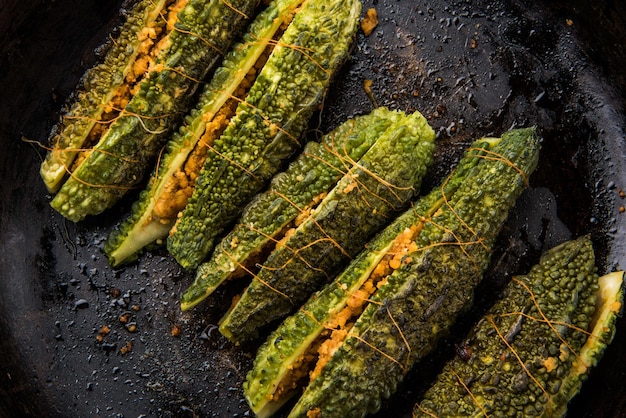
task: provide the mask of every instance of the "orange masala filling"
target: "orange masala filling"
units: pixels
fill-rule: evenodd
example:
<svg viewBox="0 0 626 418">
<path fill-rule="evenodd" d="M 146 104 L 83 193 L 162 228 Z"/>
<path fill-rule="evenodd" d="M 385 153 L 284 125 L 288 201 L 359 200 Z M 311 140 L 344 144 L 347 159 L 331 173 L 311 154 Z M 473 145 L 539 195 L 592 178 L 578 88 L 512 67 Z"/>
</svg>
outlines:
<svg viewBox="0 0 626 418">
<path fill-rule="evenodd" d="M 392 272 L 400 267 L 404 257 L 408 253 L 418 249 L 414 239 L 421 229 L 421 225 L 413 225 L 400 233 L 395 239 L 390 249 L 376 266 L 368 278 L 360 288 L 350 294 L 343 309 L 325 324 L 325 340 L 320 346 L 318 352 L 318 360 L 315 367 L 310 374 L 311 382 L 317 378 L 326 364 L 339 347 L 359 316 L 363 311 L 374 292 L 385 283 L 387 278 Z"/>
<path fill-rule="evenodd" d="M 213 145 L 214 141 L 220 137 L 230 122 L 231 118 L 235 115 L 238 103 L 245 99 L 257 76 L 267 61 L 273 49 L 273 43 L 270 43 L 262 54 L 240 83 L 232 98 L 228 99 L 216 115 L 205 114 L 206 121 L 204 131 L 181 169 L 176 172 L 167 182 L 154 207 L 152 217 L 165 225 L 174 223 L 180 213 L 185 207 L 193 192 L 196 180 L 202 168 L 207 157 L 209 148 Z M 275 37 L 281 37 L 279 32 Z"/>
<path fill-rule="evenodd" d="M 385 284 L 389 275 L 403 263 L 409 262 L 405 255 L 418 249 L 414 240 L 421 230 L 422 223 L 407 228 L 396 237 L 391 247 L 376 266 L 360 288 L 349 293 L 344 307 L 324 324 L 324 329 L 320 335 L 297 360 L 290 368 L 291 370 L 279 384 L 276 390 L 271 396 L 271 400 L 278 400 L 284 394 L 292 391 L 306 380 L 307 374 L 310 381 L 315 380 L 320 375 L 321 371 L 345 339 L 357 319 L 363 311 L 371 297 L 377 289 Z"/>
<path fill-rule="evenodd" d="M 188 0 L 169 0 L 157 19 L 148 22 L 138 35 L 139 44 L 134 61 L 125 69 L 124 83 L 117 87 L 112 97 L 104 107 L 102 113 L 87 136 L 83 146 L 83 150 L 79 152 L 73 164 L 72 171 L 86 158 L 90 155 L 92 147 L 96 145 L 111 123 L 117 118 L 128 103 L 133 95 L 137 93 L 141 82 L 147 74 L 160 50 L 164 47 L 169 34 L 173 29 L 176 21 L 178 12 L 185 6 Z"/>
</svg>

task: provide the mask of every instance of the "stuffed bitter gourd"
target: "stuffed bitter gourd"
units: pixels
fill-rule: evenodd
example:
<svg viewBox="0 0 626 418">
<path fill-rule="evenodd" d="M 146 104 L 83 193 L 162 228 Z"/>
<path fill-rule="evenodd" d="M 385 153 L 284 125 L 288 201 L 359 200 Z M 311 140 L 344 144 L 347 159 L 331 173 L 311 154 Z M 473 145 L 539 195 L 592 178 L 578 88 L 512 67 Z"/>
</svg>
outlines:
<svg viewBox="0 0 626 418">
<path fill-rule="evenodd" d="M 206 156 L 207 150 L 222 133 L 234 113 L 238 102 L 244 100 L 256 74 L 266 61 L 274 43 L 273 39 L 281 32 L 283 26 L 289 23 L 295 10 L 304 0 L 276 0 L 260 13 L 243 36 L 243 40 L 230 50 L 204 90 L 195 108 L 186 119 L 184 124 L 168 143 L 167 148 L 149 182 L 148 186 L 134 205 L 130 215 L 109 237 L 105 249 L 110 261 L 114 266 L 131 259 L 145 246 L 165 238 L 172 227 L 179 212 L 184 209 Z"/>
<path fill-rule="evenodd" d="M 220 322 L 220 332 L 237 343 L 257 337 L 260 329 L 272 322 L 287 315 L 313 292 L 331 279 L 336 271 L 358 253 L 372 236 L 400 212 L 419 189 L 421 180 L 432 160 L 435 133 L 420 113 L 416 112 L 395 122 L 342 178 L 305 221 L 294 230 L 292 234 L 271 253 L 239 300 Z"/>
<path fill-rule="evenodd" d="M 455 174 L 401 217 L 395 231 L 383 232 L 379 238 L 389 234 L 383 244 L 376 244 L 372 253 L 359 256 L 341 275 L 338 280 L 310 299 L 300 312 L 285 321 L 270 337 L 260 351 L 244 388 L 253 408 L 261 393 L 280 404 L 281 391 L 288 392 L 298 376 L 306 376 L 307 371 L 290 372 L 276 380 L 274 368 L 297 369 L 304 359 L 312 358 L 313 377 L 289 416 L 362 416 L 379 408 L 382 399 L 390 395 L 414 363 L 428 353 L 471 299 L 472 292 L 488 262 L 491 246 L 504 220 L 537 163 L 539 143 L 533 128 L 513 131 L 485 143 L 491 148 L 473 158 L 462 160 Z M 276 392 L 264 393 L 268 385 L 275 386 Z M 287 359 L 295 363 L 280 366 Z M 464 161 L 476 161 L 475 167 Z M 325 341 L 317 340 L 319 334 Z"/>
<path fill-rule="evenodd" d="M 387 276 L 345 338 L 316 378 L 307 388 L 292 411 L 292 416 L 300 416 L 311 410 L 319 410 L 324 415 L 330 415 L 349 410 L 349 415 L 358 416 L 378 410 L 382 398 L 389 396 L 413 364 L 433 349 L 441 336 L 445 334 L 461 311 L 467 308 L 472 299 L 473 292 L 488 264 L 492 246 L 501 227 L 526 184 L 537 163 L 540 146 L 534 128 L 508 131 L 488 156 L 483 157 L 476 169 L 424 226 L 414 240 L 417 250 L 407 252 L 397 269 Z M 339 388 L 351 385 L 359 390 L 349 394 Z"/>
<path fill-rule="evenodd" d="M 210 149 L 192 195 L 167 241 L 168 250 L 184 268 L 196 268 L 213 248 L 224 229 L 240 215 L 242 209 L 266 184 L 295 150 L 300 148 L 300 137 L 308 122 L 309 118 L 320 103 L 333 74 L 346 58 L 357 29 L 361 3 L 357 0 L 307 0 L 279 41 L 248 94 L 245 101 L 239 104 L 236 114 L 220 138 L 216 140 Z"/>
<path fill-rule="evenodd" d="M 49 142 L 52 149 L 46 157 L 41 166 L 40 173 L 48 190 L 54 193 L 59 189 L 74 161 L 88 140 L 89 135 L 97 136 L 101 125 L 113 119 L 117 114 L 116 108 L 123 107 L 133 86 L 141 76 L 154 52 L 155 45 L 171 30 L 161 16 L 175 1 L 161 1 L 145 0 L 136 3 L 126 14 L 126 18 L 115 41 L 110 43 L 102 62 L 87 71 L 66 106 L 66 110 L 58 123 L 52 130 Z"/>
<path fill-rule="evenodd" d="M 330 284 L 322 289 L 291 317 L 287 318 L 260 348 L 253 367 L 244 384 L 244 393 L 253 412 L 260 417 L 268 417 L 293 395 L 299 391 L 298 385 L 308 379 L 314 365 L 323 363 L 318 360 L 320 346 L 332 344 L 333 331 L 336 339 L 346 328 L 346 323 L 359 314 L 375 285 L 375 281 L 382 279 L 391 265 L 398 262 L 407 250 L 407 244 L 411 237 L 421 229 L 426 221 L 445 204 L 445 199 L 449 199 L 459 186 L 489 149 L 497 144 L 498 139 L 481 139 L 472 145 L 443 186 L 418 200 L 412 208 L 400 216 L 372 240 L 351 264 Z M 361 292 L 367 281 L 369 292 Z"/>
<path fill-rule="evenodd" d="M 192 97 L 199 83 L 221 59 L 256 8 L 258 2 L 254 0 L 234 0 L 228 3 L 219 1 L 187 0 L 176 15 L 174 27 L 158 45 L 158 53 L 150 63 L 146 74 L 125 106 L 96 140 L 94 147 L 86 152 L 83 160 L 76 164 L 70 176 L 50 203 L 52 207 L 72 221 L 78 221 L 89 215 L 97 214 L 111 206 L 125 193 L 140 183 L 149 164 L 153 162 L 167 135 L 182 114 L 187 111 Z"/>
<path fill-rule="evenodd" d="M 196 305 L 209 295 L 223 282 L 231 277 L 236 277 L 255 271 L 255 264 L 263 260 L 262 255 L 268 253 L 290 228 L 297 226 L 353 164 L 355 160 L 359 159 L 394 121 L 400 119 L 402 113 L 391 111 L 385 108 L 378 108 L 369 114 L 349 120 L 318 141 L 312 141 L 307 144 L 302 154 L 283 172 L 274 177 L 267 191 L 257 196 L 244 210 L 242 217 L 234 228 L 216 247 L 209 261 L 200 265 L 194 282 L 181 297 L 181 310 L 186 310 Z"/>
<path fill-rule="evenodd" d="M 564 416 L 570 399 L 578 392 L 591 367 L 596 365 L 615 333 L 615 323 L 623 302 L 623 272 L 612 273 L 599 279 L 595 268 L 592 244 L 587 236 L 549 250 L 527 275 L 514 278 L 505 290 L 504 295 L 475 327 L 462 345 L 466 354 L 465 358 L 455 357 L 446 365 L 434 384 L 414 408 L 414 417 L 494 416 L 555 417 Z"/>
</svg>

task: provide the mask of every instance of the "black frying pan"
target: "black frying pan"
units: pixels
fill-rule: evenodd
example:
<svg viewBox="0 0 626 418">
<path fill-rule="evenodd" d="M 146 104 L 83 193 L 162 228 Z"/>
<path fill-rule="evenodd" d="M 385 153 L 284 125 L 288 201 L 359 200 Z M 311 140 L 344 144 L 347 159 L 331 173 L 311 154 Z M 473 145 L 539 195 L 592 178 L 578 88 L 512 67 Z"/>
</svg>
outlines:
<svg viewBox="0 0 626 418">
<path fill-rule="evenodd" d="M 258 342 L 242 347 L 234 347 L 214 329 L 239 284 L 228 285 L 191 313 L 181 314 L 176 299 L 194 276 L 181 270 L 162 249 L 143 255 L 136 264 L 117 270 L 109 269 L 101 250 L 108 231 L 129 209 L 134 193 L 103 215 L 75 225 L 64 220 L 48 207 L 49 198 L 37 173 L 43 149 L 22 139 L 44 141 L 63 103 L 85 69 L 95 63 L 94 49 L 114 26 L 120 2 L 58 0 L 53 2 L 5 0 L 0 6 L 0 384 L 0 415 L 40 417 L 249 416 L 241 387 Z M 429 190 L 451 169 L 465 147 L 480 135 L 497 135 L 512 127 L 536 125 L 544 139 L 540 165 L 502 232 L 488 273 L 476 296 L 476 308 L 466 315 L 440 349 L 409 374 L 399 393 L 387 402 L 379 416 L 410 416 L 410 409 L 473 320 L 488 306 L 511 274 L 526 272 L 542 251 L 566 239 L 589 233 L 593 237 L 601 273 L 626 267 L 626 228 L 619 188 L 626 189 L 626 145 L 624 138 L 626 7 L 618 0 L 560 2 L 512 0 L 484 1 L 367 1 L 363 8 L 376 7 L 382 22 L 369 38 L 359 34 L 353 57 L 337 78 L 320 114 L 310 127 L 327 131 L 350 116 L 371 111 L 373 104 L 362 88 L 363 79 L 373 79 L 373 95 L 379 105 L 424 112 L 439 135 L 436 162 L 423 187 Z M 572 417 L 613 417 L 626 415 L 626 391 L 622 384 L 626 375 L 626 325 L 622 319 L 614 342 L 569 410 Z M 125 313 L 137 329 L 131 333 L 118 318 Z M 97 335 L 104 325 L 111 331 L 98 342 Z M 170 335 L 174 327 L 181 331 L 178 337 Z"/>
</svg>

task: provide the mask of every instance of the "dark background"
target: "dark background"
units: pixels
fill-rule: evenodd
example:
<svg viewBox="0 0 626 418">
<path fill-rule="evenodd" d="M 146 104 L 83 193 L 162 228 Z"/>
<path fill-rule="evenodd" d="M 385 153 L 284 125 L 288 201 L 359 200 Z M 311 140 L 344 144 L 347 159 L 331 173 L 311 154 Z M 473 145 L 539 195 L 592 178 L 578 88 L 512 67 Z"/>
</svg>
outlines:
<svg viewBox="0 0 626 418">
<path fill-rule="evenodd" d="M 181 270 L 163 249 L 144 254 L 137 263 L 116 271 L 109 268 L 101 250 L 108 231 L 123 217 L 135 197 L 132 193 L 109 212 L 76 225 L 64 220 L 48 206 L 49 197 L 37 174 L 44 149 L 46 138 L 70 92 L 83 74 L 98 58 L 94 52 L 118 22 L 120 2 L 6 0 L 0 6 L 0 414 L 13 417 L 140 416 L 246 416 L 250 414 L 240 388 L 259 342 L 235 348 L 214 329 L 240 284 L 226 286 L 193 312 L 181 314 L 176 300 L 194 276 Z M 540 165 L 500 237 L 491 267 L 476 296 L 476 308 L 467 314 L 439 350 L 410 373 L 399 393 L 386 402 L 380 416 L 410 416 L 411 407 L 474 319 L 487 308 L 511 274 L 525 272 L 542 251 L 566 239 L 588 233 L 594 241 L 600 272 L 625 267 L 626 230 L 619 189 L 626 189 L 626 154 L 623 133 L 626 91 L 626 6 L 620 1 L 417 1 L 367 0 L 363 8 L 377 8 L 381 23 L 369 38 L 359 33 L 352 58 L 338 75 L 322 110 L 310 126 L 327 132 L 348 117 L 368 112 L 374 107 L 362 88 L 363 79 L 371 79 L 377 104 L 408 111 L 421 110 L 438 133 L 436 161 L 422 189 L 434 187 L 456 162 L 464 148 L 480 135 L 498 135 L 511 127 L 536 125 L 544 141 Z M 570 417 L 625 417 L 626 326 L 621 318 L 615 341 L 570 408 Z M 130 333 L 117 318 L 128 312 L 138 331 Z M 96 333 L 105 324 L 112 330 L 100 343 L 96 342 Z M 133 350 L 123 356 L 119 350 L 130 342 Z M 174 325 L 182 330 L 180 337 L 170 335 Z"/>
</svg>

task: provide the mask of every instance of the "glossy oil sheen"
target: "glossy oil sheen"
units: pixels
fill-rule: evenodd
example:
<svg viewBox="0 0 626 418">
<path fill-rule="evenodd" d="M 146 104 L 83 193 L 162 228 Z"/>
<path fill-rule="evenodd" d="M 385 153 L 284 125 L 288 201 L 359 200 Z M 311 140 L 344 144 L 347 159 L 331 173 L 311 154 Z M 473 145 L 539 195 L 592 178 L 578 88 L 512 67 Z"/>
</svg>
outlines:
<svg viewBox="0 0 626 418">
<path fill-rule="evenodd" d="M 101 249 L 112 226 L 128 212 L 133 195 L 99 217 L 73 226 L 52 211 L 38 169 L 44 150 L 21 140 L 22 136 L 44 142 L 63 102 L 86 68 L 96 60 L 92 51 L 105 39 L 119 4 L 62 0 L 54 2 L 8 2 L 0 18 L 0 72 L 0 269 L 0 413 L 31 416 L 146 415 L 177 416 L 206 415 L 230 416 L 247 413 L 241 386 L 257 344 L 235 347 L 220 336 L 213 327 L 227 309 L 236 284 L 219 291 L 191 314 L 181 314 L 176 300 L 194 276 L 182 271 L 164 251 L 155 251 L 122 270 L 110 270 Z M 403 2 L 379 0 L 376 5 L 381 23 L 368 38 L 359 33 L 352 58 L 336 77 L 320 117 L 314 117 L 314 126 L 326 132 L 353 115 L 369 112 L 374 107 L 362 87 L 363 79 L 373 79 L 372 92 L 379 105 L 407 111 L 420 110 L 438 133 L 436 159 L 421 189 L 427 192 L 446 175 L 469 143 L 481 135 L 499 135 L 512 127 L 535 125 L 543 139 L 541 159 L 527 192 L 523 195 L 500 236 L 486 281 L 477 294 L 477 307 L 456 330 L 460 336 L 504 284 L 493 278 L 526 271 L 543 251 L 568 238 L 591 233 L 601 273 L 626 265 L 626 228 L 619 207 L 626 204 L 619 196 L 619 189 L 626 189 L 626 145 L 623 141 L 625 82 L 621 72 L 625 65 L 624 6 L 618 1 L 534 2 L 507 0 L 469 2 L 448 0 Z M 572 417 L 611 417 L 626 414 L 626 388 L 621 384 L 626 371 L 622 353 L 626 350 L 626 323 L 620 318 L 616 338 L 570 409 Z M 440 357 L 429 359 L 433 366 L 432 376 L 409 375 L 396 396 L 384 404 L 379 416 L 408 417 L 415 401 L 455 346 L 453 337 L 442 348 Z M 128 311 L 138 330 L 131 334 L 118 318 Z M 101 344 L 96 341 L 96 333 L 104 324 L 112 328 Z M 130 340 L 133 350 L 122 356 L 119 351 Z M 179 338 L 170 335 L 175 324 L 183 329 Z M 373 1 L 367 0 L 362 9 L 374 7 Z"/>
</svg>

